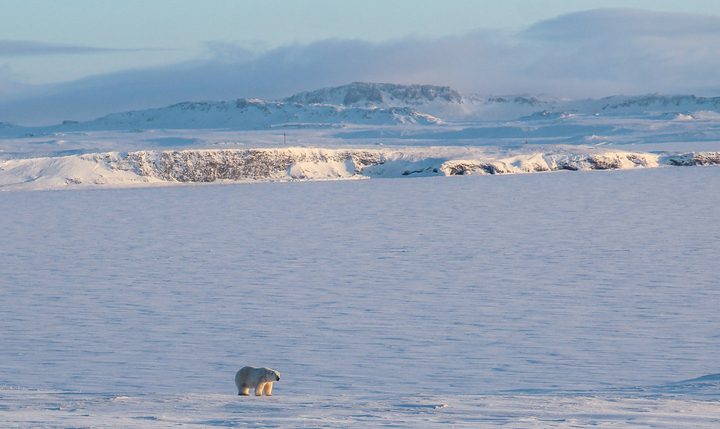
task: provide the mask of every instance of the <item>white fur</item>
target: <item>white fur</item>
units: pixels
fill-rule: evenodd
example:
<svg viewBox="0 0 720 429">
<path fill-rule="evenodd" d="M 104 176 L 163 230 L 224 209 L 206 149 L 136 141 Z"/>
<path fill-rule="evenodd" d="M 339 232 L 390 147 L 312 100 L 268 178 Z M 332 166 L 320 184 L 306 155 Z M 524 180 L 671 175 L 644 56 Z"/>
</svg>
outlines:
<svg viewBox="0 0 720 429">
<path fill-rule="evenodd" d="M 273 382 L 280 380 L 280 373 L 270 368 L 258 368 L 247 366 L 240 369 L 236 374 L 235 379 L 235 383 L 238 389 L 238 395 L 249 395 L 250 389 L 254 389 L 255 395 L 260 396 L 264 394 L 267 396 L 272 396 Z"/>
</svg>

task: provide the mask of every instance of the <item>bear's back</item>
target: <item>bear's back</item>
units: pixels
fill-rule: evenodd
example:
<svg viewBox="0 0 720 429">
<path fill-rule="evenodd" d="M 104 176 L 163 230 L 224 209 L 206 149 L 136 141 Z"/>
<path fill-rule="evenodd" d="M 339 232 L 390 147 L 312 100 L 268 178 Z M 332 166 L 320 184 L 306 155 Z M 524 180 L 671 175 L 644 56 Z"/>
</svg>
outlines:
<svg viewBox="0 0 720 429">
<path fill-rule="evenodd" d="M 258 369 L 250 366 L 246 366 L 237 371 L 235 378 L 236 385 L 240 386 L 243 382 L 248 380 L 249 375 L 253 373 L 254 371 Z"/>
</svg>

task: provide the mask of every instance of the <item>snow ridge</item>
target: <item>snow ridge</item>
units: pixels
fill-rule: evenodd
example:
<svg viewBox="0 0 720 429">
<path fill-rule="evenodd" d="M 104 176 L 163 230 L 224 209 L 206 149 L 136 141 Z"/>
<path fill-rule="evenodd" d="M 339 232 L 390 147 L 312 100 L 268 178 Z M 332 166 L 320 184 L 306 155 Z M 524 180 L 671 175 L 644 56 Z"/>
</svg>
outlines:
<svg viewBox="0 0 720 429">
<path fill-rule="evenodd" d="M 388 150 L 354 149 L 278 148 L 274 149 L 245 149 L 111 152 L 44 158 L 17 159 L 0 162 L 0 189 L 49 189 L 80 185 L 141 186 L 156 184 L 267 181 L 359 179 L 375 177 L 396 178 L 403 177 L 533 173 L 534 172 L 652 168 L 661 166 L 720 165 L 720 152 L 702 152 L 678 155 L 615 151 L 585 153 L 576 151 L 539 152 L 491 156 L 478 152 L 467 158 L 467 153 L 445 148 Z"/>
<path fill-rule="evenodd" d="M 668 156 L 666 161 L 669 165 L 680 166 L 691 166 L 720 165 L 720 152 L 698 152 L 694 153 L 690 153 L 671 156 Z"/>
<path fill-rule="evenodd" d="M 654 94 L 650 95 L 631 97 L 618 97 L 620 96 L 609 97 L 602 100 L 609 101 L 606 105 L 602 107 L 602 110 L 625 110 L 635 108 L 649 109 L 656 108 L 703 108 L 711 110 L 720 108 L 720 97 L 700 97 L 693 95 L 674 95 L 670 96 L 664 95 Z"/>
<path fill-rule="evenodd" d="M 407 107 L 377 108 L 370 109 L 366 108 L 328 105 L 305 105 L 297 103 L 267 101 L 258 99 L 240 99 L 233 101 L 203 102 L 184 102 L 166 107 L 111 114 L 84 124 L 78 124 L 77 128 L 104 129 L 153 128 L 167 128 L 180 129 L 231 128 L 241 130 L 264 129 L 271 127 L 313 125 L 338 125 L 346 123 L 373 125 L 417 124 L 422 125 L 433 125 L 441 123 L 439 119 Z"/>
</svg>

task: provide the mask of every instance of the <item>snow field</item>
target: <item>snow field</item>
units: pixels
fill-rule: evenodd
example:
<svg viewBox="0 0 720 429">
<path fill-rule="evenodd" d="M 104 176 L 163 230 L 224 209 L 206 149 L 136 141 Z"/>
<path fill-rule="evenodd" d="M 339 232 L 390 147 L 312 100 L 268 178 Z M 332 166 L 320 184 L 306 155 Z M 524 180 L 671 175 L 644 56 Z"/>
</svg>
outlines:
<svg viewBox="0 0 720 429">
<path fill-rule="evenodd" d="M 720 169 L 699 167 L 513 176 L 259 184 L 233 186 L 79 190 L 75 192 L 8 192 L 0 197 L 0 223 L 4 232 L 0 274 L 0 425 L 26 427 L 141 427 L 145 426 L 418 427 L 716 427 L 720 424 L 717 367 L 720 295 L 714 266 L 720 255 L 720 228 L 716 227 Z M 243 365 L 270 366 L 284 373 L 271 398 L 237 398 L 232 376 Z"/>
<path fill-rule="evenodd" d="M 130 427 L 139 429 L 163 427 L 186 428 L 217 427 L 246 427 L 250 428 L 289 427 L 337 428 L 344 427 L 444 428 L 449 426 L 463 428 L 551 428 L 564 429 L 588 427 L 601 428 L 682 428 L 713 429 L 720 423 L 718 403 L 709 401 L 672 398 L 646 398 L 532 395 L 452 396 L 373 397 L 349 395 L 274 396 L 270 398 L 238 400 L 237 396 L 222 394 L 199 394 L 136 396 L 115 396 L 107 394 L 85 394 L 45 391 L 0 391 L 6 409 L 0 415 L 0 424 L 10 427 L 66 428 L 71 427 L 118 428 Z"/>
</svg>

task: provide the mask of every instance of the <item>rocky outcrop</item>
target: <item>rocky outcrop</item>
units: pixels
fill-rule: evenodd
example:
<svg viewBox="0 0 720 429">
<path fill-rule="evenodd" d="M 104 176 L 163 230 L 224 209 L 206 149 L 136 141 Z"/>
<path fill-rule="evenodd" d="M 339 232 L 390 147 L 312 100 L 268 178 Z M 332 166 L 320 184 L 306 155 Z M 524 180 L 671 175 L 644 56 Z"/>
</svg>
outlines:
<svg viewBox="0 0 720 429">
<path fill-rule="evenodd" d="M 672 156 L 667 157 L 666 161 L 669 165 L 682 166 L 712 165 L 720 165 L 720 152 L 697 152 L 693 153 L 690 153 Z"/>
<path fill-rule="evenodd" d="M 489 161 L 471 160 L 453 160 L 443 163 L 440 169 L 445 175 L 500 174 L 509 174 L 567 170 L 575 171 L 580 170 L 601 170 L 643 167 L 658 167 L 657 156 L 652 154 L 623 152 L 608 152 L 595 154 L 575 153 L 559 153 L 545 154 L 526 157 L 517 156 L 506 160 L 493 160 Z"/>
<path fill-rule="evenodd" d="M 340 163 L 351 166 L 347 171 L 347 177 L 359 174 L 365 166 L 383 163 L 384 159 L 381 153 L 370 151 L 349 151 L 314 149 L 292 149 L 211 150 L 163 151 L 143 151 L 127 153 L 113 153 L 96 155 L 98 160 L 112 170 L 132 171 L 139 176 L 175 182 L 199 182 L 265 180 L 279 180 L 288 178 L 288 172 L 297 164 L 330 165 Z"/>
</svg>

